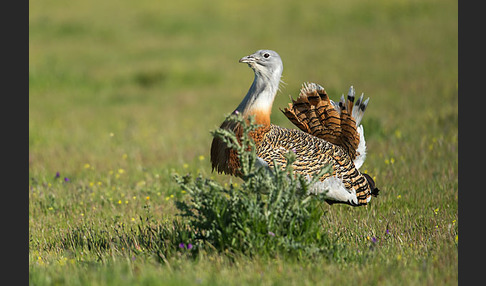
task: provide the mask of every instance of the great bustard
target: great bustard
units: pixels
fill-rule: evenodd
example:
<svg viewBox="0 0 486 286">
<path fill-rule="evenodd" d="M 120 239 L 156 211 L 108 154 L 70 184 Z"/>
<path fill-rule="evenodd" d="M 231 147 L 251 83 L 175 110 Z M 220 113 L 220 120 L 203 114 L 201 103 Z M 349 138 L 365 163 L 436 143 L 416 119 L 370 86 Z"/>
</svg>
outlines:
<svg viewBox="0 0 486 286">
<path fill-rule="evenodd" d="M 360 123 L 369 100 L 363 101 L 363 95 L 354 102 L 355 92 L 353 86 L 349 89 L 347 100 L 342 95 L 339 103 L 330 100 L 323 87 L 314 83 L 303 84 L 298 98 L 282 111 L 293 124 L 301 130 L 283 128 L 270 123 L 271 108 L 278 90 L 283 68 L 282 60 L 276 52 L 271 50 L 261 50 L 240 59 L 239 63 L 246 63 L 253 69 L 255 76 L 249 91 L 233 113 L 239 113 L 246 117 L 253 115 L 257 124 L 262 126 L 250 134 L 255 143 L 258 159 L 264 166 L 273 167 L 274 159 L 278 164 L 285 165 L 285 154 L 292 150 L 297 155 L 293 167 L 294 172 L 311 176 L 320 172 L 325 165 L 331 164 L 333 168 L 332 174 L 326 174 L 311 187 L 314 192 L 324 192 L 326 203 L 343 203 L 355 206 L 366 205 L 379 191 L 371 177 L 358 171 L 366 158 L 366 146 L 363 127 Z M 227 147 L 225 143 L 215 137 L 211 146 L 211 159 L 213 170 L 233 175 L 239 175 L 239 163 L 236 151 Z M 241 136 L 242 128 L 232 121 L 225 120 L 219 128 L 230 129 Z"/>
</svg>

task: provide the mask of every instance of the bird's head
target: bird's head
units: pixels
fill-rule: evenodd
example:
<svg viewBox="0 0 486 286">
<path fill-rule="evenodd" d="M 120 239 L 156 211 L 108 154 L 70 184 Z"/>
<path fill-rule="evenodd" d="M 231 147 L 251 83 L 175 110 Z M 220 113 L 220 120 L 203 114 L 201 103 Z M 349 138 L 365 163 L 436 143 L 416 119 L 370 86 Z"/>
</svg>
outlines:
<svg viewBox="0 0 486 286">
<path fill-rule="evenodd" d="M 276 78 L 280 79 L 283 69 L 283 64 L 279 54 L 272 50 L 259 50 L 254 53 L 250 55 L 244 57 L 239 60 L 240 63 L 247 63 L 249 67 L 253 69 L 256 74 L 264 76 L 268 78 Z"/>
</svg>

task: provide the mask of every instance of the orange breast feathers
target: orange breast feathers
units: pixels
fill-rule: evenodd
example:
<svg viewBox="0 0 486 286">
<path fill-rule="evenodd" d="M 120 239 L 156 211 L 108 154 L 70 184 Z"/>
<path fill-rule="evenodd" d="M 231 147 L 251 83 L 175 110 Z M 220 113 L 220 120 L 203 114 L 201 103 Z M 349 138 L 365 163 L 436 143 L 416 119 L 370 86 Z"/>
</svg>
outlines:
<svg viewBox="0 0 486 286">
<path fill-rule="evenodd" d="M 211 154 L 212 170 L 215 170 L 219 173 L 224 173 L 237 176 L 241 175 L 239 171 L 240 167 L 240 164 L 236 150 L 229 148 L 221 139 L 214 137 L 211 146 Z M 270 129 L 270 112 L 267 110 L 263 110 L 253 110 L 244 115 L 245 119 L 252 114 L 255 118 L 255 123 L 262 126 L 251 132 L 249 135 L 254 141 L 257 147 L 266 134 Z M 243 128 L 237 123 L 225 120 L 219 128 L 233 131 L 236 135 L 238 139 L 242 137 Z"/>
</svg>

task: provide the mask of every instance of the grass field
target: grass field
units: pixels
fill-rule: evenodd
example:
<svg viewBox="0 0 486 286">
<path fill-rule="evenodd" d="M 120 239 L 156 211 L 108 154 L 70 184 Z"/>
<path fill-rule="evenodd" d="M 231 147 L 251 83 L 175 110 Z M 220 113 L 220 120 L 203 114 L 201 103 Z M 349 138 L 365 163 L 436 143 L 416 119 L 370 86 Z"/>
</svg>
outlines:
<svg viewBox="0 0 486 286">
<path fill-rule="evenodd" d="M 72 1 L 29 1 L 29 278 L 32 285 L 60 284 L 81 285 L 334 285 L 338 284 L 381 285 L 454 285 L 458 283 L 458 39 L 457 1 L 356 1 L 194 1 Z M 335 100 L 352 85 L 371 99 L 363 120 L 369 155 L 362 169 L 373 176 L 382 193 L 366 207 L 355 208 L 323 203 L 322 232 L 334 247 L 333 255 L 324 257 L 250 256 L 234 253 L 194 251 L 173 245 L 170 256 L 162 257 L 157 247 L 167 242 L 183 241 L 173 223 L 182 221 L 174 202 L 188 198 L 173 178 L 173 174 L 200 174 L 223 184 L 242 184 L 242 180 L 212 173 L 209 160 L 210 134 L 239 103 L 253 81 L 253 72 L 245 65 L 238 64 L 238 59 L 262 48 L 277 50 L 284 62 L 283 84 L 274 104 L 272 123 L 291 128 L 295 128 L 277 108 L 286 106 L 289 95 L 296 96 L 304 80 L 321 83 Z"/>
</svg>

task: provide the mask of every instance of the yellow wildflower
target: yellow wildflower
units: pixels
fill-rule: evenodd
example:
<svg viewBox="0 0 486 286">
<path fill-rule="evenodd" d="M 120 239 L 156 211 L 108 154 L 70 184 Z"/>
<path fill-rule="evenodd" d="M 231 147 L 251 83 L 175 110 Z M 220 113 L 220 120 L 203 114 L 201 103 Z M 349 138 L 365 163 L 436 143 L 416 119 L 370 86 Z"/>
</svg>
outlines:
<svg viewBox="0 0 486 286">
<path fill-rule="evenodd" d="M 400 139 L 402 136 L 401 131 L 397 129 L 396 131 L 395 129 L 395 134 L 396 138 Z"/>
</svg>

